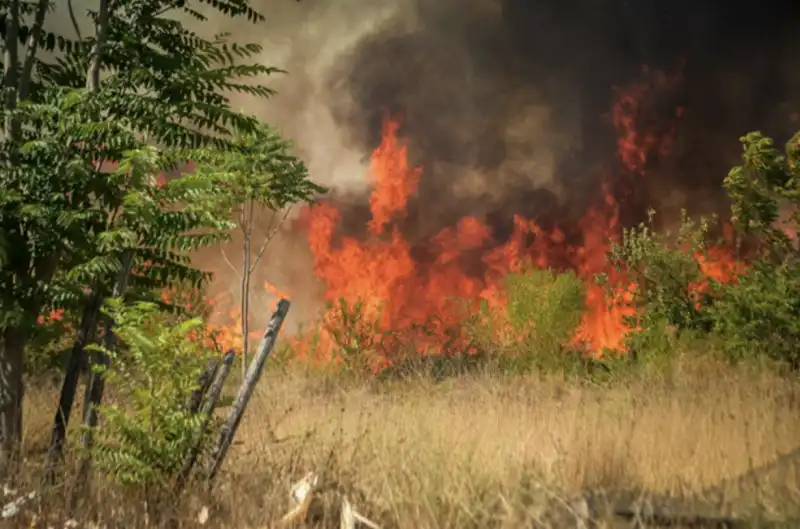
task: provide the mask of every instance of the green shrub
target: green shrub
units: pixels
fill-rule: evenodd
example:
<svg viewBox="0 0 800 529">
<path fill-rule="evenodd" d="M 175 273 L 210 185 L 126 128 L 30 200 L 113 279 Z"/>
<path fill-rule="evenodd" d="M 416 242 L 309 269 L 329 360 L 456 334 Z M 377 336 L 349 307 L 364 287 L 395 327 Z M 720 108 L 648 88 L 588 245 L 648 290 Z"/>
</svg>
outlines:
<svg viewBox="0 0 800 529">
<path fill-rule="evenodd" d="M 584 283 L 571 271 L 556 274 L 551 270 L 529 268 L 521 272 L 510 274 L 505 281 L 507 300 L 506 311 L 509 323 L 515 332 L 526 338 L 525 347 L 533 351 L 544 352 L 556 352 L 571 339 L 583 316 L 585 309 L 586 292 Z"/>
<path fill-rule="evenodd" d="M 571 271 L 560 273 L 528 266 L 521 271 L 509 274 L 505 279 L 506 306 L 504 313 L 498 313 L 486 303 L 466 322 L 465 330 L 486 361 L 493 361 L 501 371 L 522 372 L 537 368 L 559 368 L 567 359 L 570 342 L 582 319 L 585 309 L 586 293 L 584 283 Z"/>
<path fill-rule="evenodd" d="M 374 372 L 374 368 L 380 363 L 381 356 L 387 353 L 384 340 L 389 340 L 391 333 L 383 329 L 380 323 L 381 317 L 381 309 L 373 313 L 367 310 L 365 302 L 359 299 L 352 303 L 341 297 L 336 303 L 329 303 L 326 313 L 329 317 L 324 323 L 324 327 L 332 341 L 332 360 L 338 371 L 356 374 L 366 374 Z"/>
<path fill-rule="evenodd" d="M 725 349 L 735 360 L 754 359 L 763 356 L 780 363 L 785 363 L 794 369 L 800 367 L 800 264 L 795 262 L 777 265 L 762 261 L 754 265 L 740 281 L 725 288 L 725 294 L 713 309 L 715 328 L 724 339 Z"/>
<path fill-rule="evenodd" d="M 115 331 L 120 342 L 120 349 L 112 351 L 98 346 L 89 347 L 105 352 L 111 359 L 110 368 L 104 373 L 114 399 L 100 406 L 102 422 L 96 434 L 97 440 L 93 455 L 97 468 L 122 485 L 143 486 L 157 492 L 170 483 L 180 468 L 200 426 L 200 417 L 187 411 L 186 404 L 189 396 L 197 387 L 197 380 L 207 364 L 208 356 L 191 338 L 202 330 L 202 319 L 185 319 L 175 324 L 173 317 L 168 317 L 153 303 L 142 303 L 126 306 L 118 299 L 109 299 L 103 311 L 116 321 Z"/>
<path fill-rule="evenodd" d="M 783 154 L 774 147 L 774 141 L 754 131 L 741 139 L 743 146 L 742 164 L 732 169 L 725 180 L 724 186 L 732 202 L 732 220 L 741 233 L 758 242 L 758 251 L 752 265 L 738 282 L 725 286 L 722 297 L 713 310 L 714 326 L 723 339 L 725 349 L 732 358 L 737 359 L 766 357 L 795 368 L 800 367 L 800 269 L 800 250 L 788 234 L 800 229 L 800 132 L 787 143 Z M 781 209 L 790 214 L 785 222 L 780 224 Z"/>
<path fill-rule="evenodd" d="M 630 327 L 644 333 L 651 329 L 661 329 L 674 326 L 678 331 L 691 330 L 710 331 L 711 323 L 708 308 L 712 298 L 697 291 L 696 284 L 703 276 L 695 255 L 703 252 L 710 225 L 704 219 L 698 224 L 687 218 L 685 212 L 682 213 L 681 228 L 674 236 L 670 233 L 657 234 L 652 226 L 654 213 L 651 209 L 649 222 L 624 231 L 621 242 L 612 246 L 608 259 L 618 270 L 626 273 L 635 284 L 632 303 L 640 311 L 628 321 Z M 642 339 L 633 332 L 630 339 Z"/>
</svg>

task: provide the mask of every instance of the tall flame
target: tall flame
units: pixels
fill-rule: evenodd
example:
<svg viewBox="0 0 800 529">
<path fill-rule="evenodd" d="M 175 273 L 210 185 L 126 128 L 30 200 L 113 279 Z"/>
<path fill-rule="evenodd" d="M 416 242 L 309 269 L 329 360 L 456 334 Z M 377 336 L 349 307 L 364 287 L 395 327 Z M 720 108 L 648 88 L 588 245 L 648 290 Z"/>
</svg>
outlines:
<svg viewBox="0 0 800 529">
<path fill-rule="evenodd" d="M 370 203 L 372 215 L 366 240 L 337 236 L 338 210 L 332 204 L 322 204 L 307 211 L 307 236 L 314 258 L 314 272 L 324 284 L 325 299 L 334 306 L 324 319 L 334 319 L 340 300 L 351 306 L 362 301 L 363 318 L 379 322 L 378 334 L 404 332 L 424 328 L 426 333 L 413 336 L 420 349 L 434 348 L 452 335 L 463 315 L 462 308 L 455 300 L 465 300 L 474 307 L 481 299 L 502 306 L 502 280 L 508 273 L 517 271 L 526 260 L 541 268 L 552 266 L 555 256 L 568 259 L 580 277 L 588 283 L 587 311 L 578 333 L 578 339 L 594 350 L 620 348 L 625 330 L 622 318 L 627 312 L 623 309 L 608 307 L 603 289 L 593 283 L 594 274 L 606 271 L 605 255 L 610 241 L 618 235 L 618 204 L 606 189 L 602 202 L 588 211 L 582 222 L 583 245 L 575 248 L 567 247 L 563 233 L 556 229 L 546 233 L 533 220 L 516 217 L 513 234 L 506 243 L 498 245 L 489 226 L 477 217 L 464 217 L 454 227 L 444 229 L 428 242 L 435 259 L 423 265 L 412 258 L 409 242 L 402 236 L 400 223 L 406 207 L 422 176 L 422 169 L 409 167 L 405 147 L 398 136 L 399 123 L 388 119 L 383 128 L 383 141 L 374 152 L 370 175 L 373 185 Z M 470 274 L 463 270 L 464 257 L 475 251 L 482 251 L 483 276 Z"/>
<path fill-rule="evenodd" d="M 602 185 L 597 203 L 588 209 L 579 223 L 580 243 L 569 243 L 564 233 L 556 227 L 545 231 L 535 220 L 515 215 L 513 233 L 504 241 L 497 240 L 490 226 L 483 219 L 469 215 L 424 242 L 430 259 L 416 260 L 402 230 L 408 205 L 424 175 L 424 168 L 410 166 L 399 122 L 385 118 L 380 145 L 373 151 L 368 177 L 372 189 L 369 201 L 371 216 L 360 239 L 339 234 L 340 210 L 330 201 L 303 210 L 302 221 L 313 258 L 313 270 L 323 287 L 323 295 L 328 307 L 315 334 L 294 337 L 295 353 L 328 361 L 344 341 L 355 349 L 376 351 L 375 368 L 389 363 L 399 347 L 414 347 L 419 354 L 431 354 L 444 349 L 466 351 L 471 349 L 462 329 L 464 310 L 476 310 L 481 303 L 487 303 L 495 313 L 502 315 L 506 306 L 504 278 L 529 264 L 539 268 L 571 268 L 586 285 L 586 310 L 570 344 L 595 355 L 622 350 L 629 328 L 625 318 L 636 314 L 631 302 L 634 286 L 630 278 L 608 265 L 606 257 L 611 245 L 621 236 L 620 206 L 609 185 Z M 657 94 L 675 90 L 681 77 L 645 70 L 648 80 L 617 91 L 617 99 L 610 115 L 618 133 L 617 154 L 622 172 L 637 177 L 626 182 L 631 185 L 645 176 L 650 162 L 669 155 L 675 143 L 676 124 L 683 114 L 683 108 L 674 108 L 669 121 L 653 124 L 652 115 L 663 101 Z M 693 287 L 699 292 L 707 288 L 710 280 L 730 281 L 745 269 L 724 245 L 696 257 L 705 279 Z M 231 310 L 226 322 L 235 324 L 223 333 L 226 345 L 242 343 L 238 310 Z M 595 276 L 602 273 L 608 278 L 604 287 L 595 283 Z"/>
</svg>

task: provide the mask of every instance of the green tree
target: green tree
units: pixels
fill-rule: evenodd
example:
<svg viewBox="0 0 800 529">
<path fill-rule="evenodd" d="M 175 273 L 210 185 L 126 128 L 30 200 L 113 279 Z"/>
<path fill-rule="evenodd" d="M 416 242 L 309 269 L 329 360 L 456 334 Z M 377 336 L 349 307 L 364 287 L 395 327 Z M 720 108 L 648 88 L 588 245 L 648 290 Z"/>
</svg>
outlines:
<svg viewBox="0 0 800 529">
<path fill-rule="evenodd" d="M 3 274 L 0 298 L 0 403 L 0 478 L 17 451 L 22 432 L 22 415 L 21 406 L 24 390 L 22 374 L 24 367 L 23 349 L 45 299 L 45 286 L 51 279 L 57 264 L 57 257 L 52 254 L 46 256 L 42 250 L 49 241 L 40 237 L 35 243 L 39 248 L 35 255 L 26 255 L 32 245 L 19 245 L 31 227 L 26 221 L 19 224 L 7 221 L 17 212 L 29 217 L 36 216 L 41 219 L 44 215 L 20 208 L 15 213 L 7 205 L 8 201 L 19 203 L 17 189 L 7 185 L 13 180 L 27 177 L 18 150 L 23 138 L 23 124 L 17 111 L 18 102 L 30 97 L 36 54 L 45 16 L 50 4 L 47 0 L 39 0 L 34 6 L 14 0 L 4 0 L 0 5 L 2 9 L 0 19 L 4 42 L 3 67 L 3 108 L 4 136 L 0 164 L 2 168 L 0 200 L 0 244 L 4 249 L 0 251 L 0 265 L 4 271 L 13 269 L 14 275 Z M 30 26 L 24 26 L 19 22 L 23 17 L 33 15 Z M 19 42 L 26 45 L 24 58 L 19 56 Z M 36 187 L 36 179 L 30 179 L 29 187 Z"/>
<path fill-rule="evenodd" d="M 198 150 L 236 150 L 231 135 L 256 131 L 257 119 L 231 110 L 229 93 L 242 92 L 258 97 L 272 96 L 272 91 L 258 82 L 262 76 L 279 71 L 250 61 L 260 46 L 229 43 L 224 35 L 205 40 L 176 20 L 177 13 L 204 23 L 206 19 L 197 5 L 181 0 L 100 0 L 90 15 L 95 23 L 95 34 L 74 41 L 42 30 L 49 2 L 42 0 L 33 6 L 14 0 L 2 0 L 5 97 L 2 116 L 7 129 L 2 150 L 0 229 L 0 326 L 0 466 L 16 453 L 20 442 L 24 352 L 41 311 L 57 308 L 84 312 L 81 330 L 94 328 L 97 307 L 130 261 L 132 295 L 143 297 L 179 278 L 209 278 L 188 264 L 187 251 L 214 242 L 216 235 L 191 231 L 198 226 L 211 224 L 211 211 L 176 210 L 176 201 L 158 215 L 139 219 L 136 231 L 114 214 L 127 209 L 132 197 L 153 199 L 154 172 L 178 168 Z M 264 19 L 243 0 L 202 0 L 203 9 L 256 22 Z M 147 153 L 147 145 L 159 147 L 150 153 L 148 177 L 123 177 L 126 171 L 109 173 L 107 167 Z M 36 57 L 38 48 L 56 53 L 50 64 Z M 66 424 L 72 399 L 57 414 Z M 165 192 L 195 193 L 194 189 L 172 187 Z M 171 236 L 155 236 L 166 225 Z M 20 56 L 19 42 L 26 43 L 23 60 Z M 83 346 L 74 348 L 80 357 Z"/>
<path fill-rule="evenodd" d="M 760 257 L 776 263 L 798 259 L 798 248 L 788 235 L 792 232 L 796 233 L 800 223 L 800 131 L 787 142 L 783 153 L 775 147 L 773 139 L 764 136 L 759 132 L 752 132 L 740 139 L 743 145 L 742 164 L 731 169 L 724 182 L 724 188 L 731 201 L 732 220 L 742 233 L 756 238 L 760 243 Z M 782 210 L 788 213 L 785 222 L 779 222 Z"/>
<path fill-rule="evenodd" d="M 248 367 L 251 283 L 254 271 L 259 264 L 269 243 L 274 237 L 291 211 L 292 206 L 299 202 L 310 202 L 326 189 L 313 183 L 310 179 L 305 164 L 291 153 L 291 143 L 285 140 L 267 125 L 262 125 L 251 132 L 238 135 L 233 139 L 237 148 L 225 151 L 217 150 L 209 151 L 197 160 L 197 174 L 212 180 L 216 188 L 222 191 L 220 206 L 222 213 L 229 218 L 235 218 L 242 240 L 240 270 L 233 264 L 223 250 L 223 256 L 233 272 L 240 276 L 240 298 L 242 345 L 242 371 L 244 376 Z M 257 226 L 260 234 L 253 234 Z"/>
</svg>

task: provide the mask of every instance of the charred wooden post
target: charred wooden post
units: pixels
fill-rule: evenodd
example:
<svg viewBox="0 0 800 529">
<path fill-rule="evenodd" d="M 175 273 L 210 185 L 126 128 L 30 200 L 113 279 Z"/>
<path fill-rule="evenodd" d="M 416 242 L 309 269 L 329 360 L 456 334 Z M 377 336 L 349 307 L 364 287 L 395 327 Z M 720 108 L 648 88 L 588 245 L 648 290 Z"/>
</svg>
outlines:
<svg viewBox="0 0 800 529">
<path fill-rule="evenodd" d="M 193 415 L 199 411 L 205 395 L 215 378 L 220 362 L 220 358 L 215 358 L 210 359 L 205 370 L 198 379 L 198 388 L 193 391 L 187 403 L 187 408 Z M 227 358 L 233 352 L 229 351 L 223 358 Z"/>
<path fill-rule="evenodd" d="M 219 369 L 215 369 L 216 375 L 208 391 L 208 395 L 203 404 L 202 410 L 200 410 L 202 421 L 197 433 L 192 447 L 177 478 L 175 491 L 177 496 L 181 493 L 195 464 L 201 448 L 210 421 L 214 410 L 221 395 L 224 384 L 230 372 L 235 356 L 234 350 L 229 350 L 223 358 Z"/>
<path fill-rule="evenodd" d="M 290 302 L 282 298 L 278 303 L 276 310 L 270 320 L 245 378 L 240 388 L 228 418 L 223 426 L 217 443 L 212 454 L 212 464 L 207 479 L 210 487 L 215 478 L 227 453 L 244 412 L 262 372 L 265 363 L 277 340 L 277 336 L 290 307 Z"/>
</svg>

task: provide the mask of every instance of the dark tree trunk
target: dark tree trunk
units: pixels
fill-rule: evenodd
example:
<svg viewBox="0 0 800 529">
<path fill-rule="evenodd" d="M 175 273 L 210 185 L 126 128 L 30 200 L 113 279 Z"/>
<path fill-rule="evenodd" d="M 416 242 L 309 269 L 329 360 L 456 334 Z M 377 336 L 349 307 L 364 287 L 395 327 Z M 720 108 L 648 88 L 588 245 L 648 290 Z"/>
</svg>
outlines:
<svg viewBox="0 0 800 529">
<path fill-rule="evenodd" d="M 18 329 L 13 327 L 5 329 L 0 337 L 0 480 L 7 481 L 12 470 L 12 464 L 16 459 L 20 449 L 22 429 L 22 412 L 24 361 L 24 334 Z M 5 110 L 10 111 L 16 109 L 18 81 L 18 64 L 17 43 L 19 27 L 19 0 L 11 0 L 7 6 L 9 11 L 6 15 L 4 66 Z M 18 140 L 16 122 L 8 114 L 4 125 L 6 141 L 12 143 L 7 148 L 11 149 L 10 161 L 13 166 L 15 147 L 14 143 Z"/>
<path fill-rule="evenodd" d="M 13 476 L 21 445 L 22 437 L 22 406 L 24 394 L 24 353 L 25 335 L 20 329 L 10 328 L 5 330 L 0 338 L 0 482 L 6 483 Z"/>
<path fill-rule="evenodd" d="M 32 84 L 32 75 L 38 44 L 49 2 L 45 0 L 38 0 L 37 7 L 20 76 L 20 64 L 18 52 L 18 42 L 20 26 L 20 0 L 6 1 L 3 85 L 5 92 L 4 106 L 6 113 L 4 128 L 6 147 L 9 151 L 8 162 L 12 171 L 18 159 L 18 149 L 21 136 L 21 124 L 18 118 L 11 117 L 10 112 L 17 108 L 18 100 L 27 98 Z M 5 329 L 0 337 L 0 481 L 6 481 L 20 451 L 22 438 L 22 409 L 24 393 L 24 350 L 29 335 L 25 321 L 20 325 L 16 325 Z M 18 278 L 26 280 L 33 279 L 32 284 L 49 282 L 58 262 L 57 252 L 43 259 L 36 259 L 33 269 L 16 270 Z M 33 297 L 20 301 L 25 311 L 22 319 L 37 318 L 41 309 L 41 297 L 36 293 Z"/>
<path fill-rule="evenodd" d="M 105 386 L 105 370 L 110 366 L 110 358 L 105 352 L 97 351 L 94 356 L 93 365 L 101 368 L 100 372 L 92 372 L 87 389 L 88 398 L 85 407 L 84 426 L 86 427 L 83 433 L 82 439 L 85 455 L 81 462 L 78 478 L 80 486 L 86 486 L 91 463 L 91 449 L 93 445 L 93 432 L 98 420 L 98 408 L 102 402 Z M 112 297 L 116 298 L 125 295 L 133 261 L 133 252 L 129 250 L 124 253 L 121 259 L 121 268 L 115 285 L 112 292 Z M 104 316 L 104 331 L 103 344 L 106 350 L 114 351 L 116 344 L 116 336 L 114 332 L 114 321 L 110 316 Z"/>
<path fill-rule="evenodd" d="M 222 365 L 216 370 L 213 382 L 208 391 L 208 395 L 201 410 L 199 410 L 202 417 L 202 422 L 199 429 L 193 446 L 188 454 L 181 471 L 176 481 L 176 496 L 181 493 L 195 464 L 204 440 L 209 423 L 211 420 L 214 410 L 221 395 L 224 384 L 230 371 L 235 355 L 232 349 L 227 352 L 222 361 Z"/>
<path fill-rule="evenodd" d="M 81 367 L 85 364 L 85 349 L 91 335 L 95 329 L 97 317 L 103 299 L 97 286 L 90 296 L 83 313 L 80 326 L 71 352 L 62 387 L 58 407 L 54 418 L 50 445 L 47 458 L 44 481 L 45 485 L 52 485 L 55 480 L 57 466 L 60 462 L 63 452 L 63 447 L 80 376 Z"/>
</svg>

